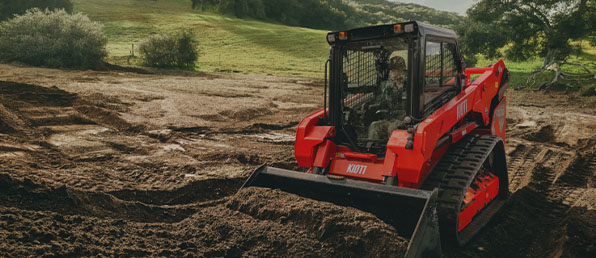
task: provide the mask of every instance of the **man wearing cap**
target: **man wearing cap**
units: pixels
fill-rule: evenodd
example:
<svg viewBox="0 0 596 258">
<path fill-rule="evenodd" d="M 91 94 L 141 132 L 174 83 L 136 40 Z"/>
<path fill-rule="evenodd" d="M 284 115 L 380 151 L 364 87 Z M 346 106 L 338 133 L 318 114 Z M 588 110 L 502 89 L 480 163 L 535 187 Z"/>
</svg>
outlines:
<svg viewBox="0 0 596 258">
<path fill-rule="evenodd" d="M 406 67 L 405 60 L 400 56 L 393 56 L 388 60 L 389 79 L 381 83 L 380 89 L 381 93 L 377 100 L 381 106 L 385 106 L 389 109 L 384 112 L 380 109 L 377 113 L 381 112 L 381 116 L 385 116 L 385 119 L 375 121 L 369 126 L 368 135 L 368 139 L 375 140 L 383 140 L 388 139 L 392 131 L 396 129 L 401 123 L 401 118 L 405 111 L 403 107 L 404 102 L 402 98 L 403 94 L 403 90 L 405 83 L 405 77 L 404 72 Z"/>
</svg>

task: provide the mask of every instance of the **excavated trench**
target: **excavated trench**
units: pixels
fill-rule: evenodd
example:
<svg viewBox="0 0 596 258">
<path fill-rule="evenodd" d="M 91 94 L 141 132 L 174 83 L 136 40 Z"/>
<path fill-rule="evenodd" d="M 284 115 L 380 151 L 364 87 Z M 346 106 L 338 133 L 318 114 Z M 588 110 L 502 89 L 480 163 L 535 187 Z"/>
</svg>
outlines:
<svg viewBox="0 0 596 258">
<path fill-rule="evenodd" d="M 164 107 L 172 96 L 154 97 L 149 93 L 151 76 L 125 75 L 148 85 L 144 97 L 126 95 L 127 89 L 118 89 L 123 97 L 105 96 L 100 93 L 83 94 L 79 87 L 93 88 L 95 82 L 76 81 L 80 75 L 65 74 L 61 80 L 65 86 L 51 87 L 30 83 L 0 81 L 0 256 L 105 256 L 236 257 L 240 256 L 363 257 L 402 257 L 409 242 L 399 235 L 397 230 L 373 215 L 356 209 L 308 199 L 271 189 L 249 188 L 238 190 L 249 173 L 261 164 L 298 170 L 293 158 L 292 137 L 298 119 L 316 108 L 317 102 L 305 97 L 304 102 L 313 104 L 313 108 L 288 109 L 279 104 L 285 99 L 296 102 L 299 95 L 316 96 L 312 86 L 267 78 L 267 82 L 285 88 L 298 97 L 267 96 L 276 102 L 264 101 L 269 111 L 257 106 L 233 111 L 226 109 L 196 116 L 197 124 L 171 124 L 166 127 L 152 124 L 154 114 L 143 108 L 158 103 Z M 596 181 L 596 117 L 593 112 L 568 111 L 561 105 L 565 100 L 519 105 L 533 93 L 512 91 L 509 101 L 507 150 L 511 197 L 493 221 L 466 247 L 445 249 L 445 257 L 546 257 L 550 256 L 591 257 L 596 255 L 596 247 L 591 239 L 596 239 Z M 218 94 L 217 87 L 201 93 L 198 101 L 233 103 L 235 98 L 260 98 L 275 86 L 260 87 L 258 96 Z M 93 77 L 99 80 L 118 80 L 118 76 L 102 74 Z M 234 77 L 215 83 L 221 85 L 238 83 Z M 144 116 L 146 123 L 137 122 Z"/>
</svg>

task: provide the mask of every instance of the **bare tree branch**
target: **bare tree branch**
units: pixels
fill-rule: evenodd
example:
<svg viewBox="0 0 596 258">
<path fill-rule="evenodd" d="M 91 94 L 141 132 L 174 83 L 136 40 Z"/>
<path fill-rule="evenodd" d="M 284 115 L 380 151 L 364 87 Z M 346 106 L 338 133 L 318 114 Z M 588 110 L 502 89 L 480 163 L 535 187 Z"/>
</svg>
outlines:
<svg viewBox="0 0 596 258">
<path fill-rule="evenodd" d="M 564 61 L 560 64 L 564 65 L 563 64 L 579 66 L 583 68 L 587 73 L 591 75 L 595 75 L 596 77 L 596 73 L 592 72 L 587 68 L 585 64 L 573 62 L 568 62 Z"/>
</svg>

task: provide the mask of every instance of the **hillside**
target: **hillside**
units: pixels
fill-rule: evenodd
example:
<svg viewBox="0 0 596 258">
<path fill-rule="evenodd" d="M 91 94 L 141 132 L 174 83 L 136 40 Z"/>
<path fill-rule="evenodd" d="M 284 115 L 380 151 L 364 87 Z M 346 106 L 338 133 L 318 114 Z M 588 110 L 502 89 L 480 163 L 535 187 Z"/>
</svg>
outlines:
<svg viewBox="0 0 596 258">
<path fill-rule="evenodd" d="M 410 3 L 414 3 L 426 6 L 440 10 L 455 12 L 461 15 L 465 15 L 467 9 L 469 8 L 474 4 L 474 0 L 389 0 L 395 2 Z"/>
<path fill-rule="evenodd" d="M 105 26 L 104 30 L 109 38 L 108 49 L 110 62 L 121 64 L 138 64 L 137 58 L 129 58 L 133 45 L 137 47 L 141 41 L 151 34 L 182 29 L 190 29 L 195 32 L 200 42 L 200 56 L 198 66 L 199 71 L 232 71 L 246 73 L 322 78 L 323 64 L 328 54 L 328 46 L 325 40 L 325 35 L 328 30 L 319 30 L 289 26 L 247 18 L 243 19 L 213 14 L 213 10 L 192 9 L 190 0 L 161 0 L 157 1 L 137 0 L 74 0 L 74 11 L 87 14 L 91 19 L 102 22 Z M 354 0 L 349 4 L 360 13 L 360 17 L 367 17 L 368 21 L 359 25 L 416 20 L 428 21 L 413 14 L 413 12 L 427 12 L 432 13 L 433 9 L 412 4 L 396 4 L 381 0 Z M 442 11 L 443 14 L 454 15 Z M 436 17 L 429 14 L 428 17 Z M 448 23 L 458 20 L 454 19 Z"/>
<path fill-rule="evenodd" d="M 430 7 L 412 3 L 407 3 L 395 2 L 384 0 L 350 0 L 350 5 L 354 7 L 359 13 L 362 20 L 362 24 L 365 25 L 381 23 L 391 23 L 415 20 L 424 22 L 449 28 L 452 28 L 462 22 L 463 18 L 455 13 L 437 10 Z"/>
<path fill-rule="evenodd" d="M 180 29 L 190 29 L 195 32 L 200 42 L 201 55 L 198 64 L 198 70 L 207 72 L 226 71 L 250 74 L 266 74 L 297 77 L 323 78 L 324 61 L 328 55 L 329 47 L 325 40 L 325 36 L 328 31 L 289 26 L 250 19 L 243 19 L 220 15 L 191 9 L 190 0 L 161 0 L 157 1 L 137 0 L 74 0 L 74 11 L 87 14 L 91 19 L 102 22 L 109 39 L 108 48 L 110 62 L 120 64 L 138 64 L 138 59 L 129 59 L 132 44 L 136 48 L 143 39 L 152 34 Z M 541 60 L 536 59 L 525 62 L 517 62 L 505 61 L 512 74 L 512 82 L 514 86 L 521 85 L 532 70 L 540 66 Z M 571 61 L 594 62 L 596 48 L 584 41 L 582 55 L 572 56 Z M 373 7 L 385 0 L 353 0 L 352 4 L 357 9 L 376 13 L 379 17 L 384 11 L 376 12 Z M 396 13 L 402 3 L 394 6 L 382 8 L 386 13 Z M 480 58 L 478 65 L 485 66 L 496 61 Z M 424 8 L 414 4 L 409 4 L 413 9 Z M 573 66 L 569 72 L 582 72 Z M 403 19 L 410 19 L 405 14 Z"/>
<path fill-rule="evenodd" d="M 243 18 L 253 18 L 265 21 L 277 22 L 287 25 L 313 28 L 338 30 L 350 27 L 358 27 L 383 23 L 392 23 L 413 20 L 449 27 L 453 27 L 461 22 L 462 17 L 454 13 L 447 12 L 416 4 L 408 4 L 383 0 L 253 0 L 238 1 L 233 0 L 192 0 L 194 8 L 204 11 L 208 10 L 222 14 Z"/>
<path fill-rule="evenodd" d="M 190 29 L 195 32 L 200 43 L 200 56 L 198 66 L 198 70 L 211 72 L 219 70 L 259 74 L 270 74 L 286 76 L 315 77 L 322 77 L 323 63 L 328 53 L 328 46 L 325 40 L 326 31 L 272 24 L 253 20 L 246 20 L 199 12 L 191 9 L 190 0 L 161 0 L 157 1 L 135 0 L 74 0 L 74 11 L 85 13 L 92 19 L 101 22 L 105 25 L 104 30 L 109 38 L 108 49 L 110 62 L 127 64 L 132 45 L 136 48 L 141 41 L 151 34 L 182 29 Z M 135 64 L 136 60 L 132 58 L 131 63 Z"/>
</svg>

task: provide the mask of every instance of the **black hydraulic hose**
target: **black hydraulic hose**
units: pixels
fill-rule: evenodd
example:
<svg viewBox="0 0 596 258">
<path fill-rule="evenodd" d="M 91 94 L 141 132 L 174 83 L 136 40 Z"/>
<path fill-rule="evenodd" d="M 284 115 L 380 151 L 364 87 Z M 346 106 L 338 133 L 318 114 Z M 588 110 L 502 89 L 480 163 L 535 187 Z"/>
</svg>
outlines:
<svg viewBox="0 0 596 258">
<path fill-rule="evenodd" d="M 360 149 L 358 145 L 353 141 L 352 137 L 348 134 L 343 125 L 341 125 L 341 130 L 346 137 L 346 138 L 351 146 L 354 152 L 355 151 L 360 151 Z"/>
<path fill-rule="evenodd" d="M 328 65 L 331 60 L 329 59 L 327 59 L 325 63 L 325 67 L 324 86 L 324 110 L 323 108 L 324 113 L 323 117 L 326 122 L 327 120 L 327 112 L 326 108 L 327 104 L 327 86 L 328 82 L 327 78 L 328 74 Z"/>
</svg>

